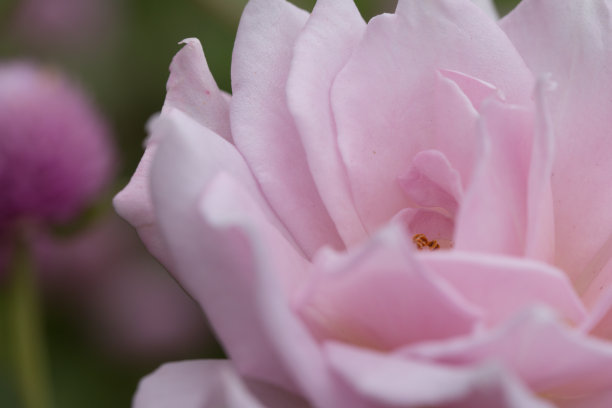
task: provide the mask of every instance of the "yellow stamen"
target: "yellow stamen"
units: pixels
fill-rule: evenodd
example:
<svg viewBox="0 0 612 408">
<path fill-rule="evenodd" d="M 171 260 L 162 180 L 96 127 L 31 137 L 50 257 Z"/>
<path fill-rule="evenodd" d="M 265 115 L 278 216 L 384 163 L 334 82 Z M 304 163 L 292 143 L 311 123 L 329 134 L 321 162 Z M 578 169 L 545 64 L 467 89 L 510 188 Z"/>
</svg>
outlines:
<svg viewBox="0 0 612 408">
<path fill-rule="evenodd" d="M 440 246 L 436 240 L 429 241 L 425 235 L 423 234 L 417 234 L 413 236 L 413 241 L 417 247 L 418 250 L 428 249 L 431 250 L 436 250 L 440 248 Z"/>
</svg>

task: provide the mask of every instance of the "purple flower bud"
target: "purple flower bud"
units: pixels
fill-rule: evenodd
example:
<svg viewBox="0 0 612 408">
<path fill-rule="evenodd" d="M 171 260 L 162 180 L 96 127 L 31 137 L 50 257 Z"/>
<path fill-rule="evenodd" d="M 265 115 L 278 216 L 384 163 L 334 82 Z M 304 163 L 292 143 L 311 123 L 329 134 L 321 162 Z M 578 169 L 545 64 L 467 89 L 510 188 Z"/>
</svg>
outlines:
<svg viewBox="0 0 612 408">
<path fill-rule="evenodd" d="M 56 71 L 41 69 L 27 63 L 14 62 L 0 64 L 0 192 L 0 229 L 16 219 L 25 218 L 41 221 L 62 222 L 74 217 L 84 206 L 91 202 L 110 179 L 113 171 L 114 149 L 106 124 L 81 90 Z"/>
</svg>

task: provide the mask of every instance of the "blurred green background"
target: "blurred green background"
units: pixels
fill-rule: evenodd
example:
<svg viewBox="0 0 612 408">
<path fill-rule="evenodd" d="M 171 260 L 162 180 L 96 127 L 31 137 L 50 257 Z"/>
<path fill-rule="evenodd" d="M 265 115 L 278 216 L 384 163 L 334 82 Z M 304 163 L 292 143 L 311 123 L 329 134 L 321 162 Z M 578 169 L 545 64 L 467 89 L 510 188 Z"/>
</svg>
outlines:
<svg viewBox="0 0 612 408">
<path fill-rule="evenodd" d="M 110 123 L 118 146 L 120 161 L 117 178 L 102 205 L 102 212 L 111 212 L 110 199 L 129 179 L 141 156 L 146 120 L 161 108 L 164 98 L 169 63 L 179 48 L 178 41 L 188 37 L 198 37 L 203 44 L 211 71 L 222 89 L 230 91 L 230 67 L 232 47 L 240 14 L 246 0 L 63 0 L 0 0 L 0 56 L 2 60 L 23 59 L 56 67 L 64 71 L 86 89 Z M 113 332 L 113 326 L 102 335 L 91 327 L 90 315 L 82 310 L 78 299 L 64 300 L 64 291 L 44 291 L 45 337 L 49 354 L 55 407 L 66 408 L 128 407 L 139 379 L 165 361 L 188 358 L 212 358 L 222 356 L 222 352 L 206 332 L 203 316 L 195 338 L 202 339 L 196 346 L 179 341 L 172 347 L 141 354 L 135 359 L 107 344 L 122 336 Z M 0 325 L 0 407 L 19 407 L 14 376 L 10 368 L 10 354 L 4 344 L 7 327 Z M 357 4 L 366 20 L 383 11 L 392 11 L 396 5 L 394 0 L 358 0 Z M 498 0 L 497 5 L 501 15 L 508 13 L 518 0 Z M 311 10 L 315 0 L 293 0 L 296 5 Z M 114 312 L 127 319 L 133 314 L 119 305 Z M 78 297 L 90 297 L 85 286 Z M 113 258 L 112 250 L 104 255 Z"/>
</svg>

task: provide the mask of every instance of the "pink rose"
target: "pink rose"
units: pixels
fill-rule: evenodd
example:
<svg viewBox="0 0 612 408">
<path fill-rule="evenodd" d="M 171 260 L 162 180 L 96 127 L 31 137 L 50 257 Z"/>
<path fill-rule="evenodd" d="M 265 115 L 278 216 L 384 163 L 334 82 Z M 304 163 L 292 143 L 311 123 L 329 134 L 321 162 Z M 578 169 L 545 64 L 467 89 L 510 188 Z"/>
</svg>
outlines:
<svg viewBox="0 0 612 408">
<path fill-rule="evenodd" d="M 137 227 L 146 244 L 204 309 L 231 360 L 174 363 L 164 366 L 141 382 L 134 407 L 471 407 L 552 407 L 591 408 L 612 406 L 612 116 L 612 6 L 604 0 L 525 0 L 508 16 L 497 22 L 490 3 L 464 0 L 400 0 L 396 14 L 377 16 L 366 25 L 351 0 L 319 0 L 311 16 L 282 0 L 251 0 L 244 12 L 234 48 L 231 97 L 216 88 L 198 41 L 190 38 L 172 62 L 166 102 L 152 128 L 145 155 L 130 184 L 116 198 L 117 211 Z"/>
</svg>

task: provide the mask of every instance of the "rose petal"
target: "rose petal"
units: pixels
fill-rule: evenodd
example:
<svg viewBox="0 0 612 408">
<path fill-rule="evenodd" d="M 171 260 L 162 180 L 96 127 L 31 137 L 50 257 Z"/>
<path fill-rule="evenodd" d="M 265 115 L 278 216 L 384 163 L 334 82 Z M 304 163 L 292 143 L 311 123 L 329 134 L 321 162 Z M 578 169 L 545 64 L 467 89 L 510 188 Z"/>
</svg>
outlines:
<svg viewBox="0 0 612 408">
<path fill-rule="evenodd" d="M 229 141 L 232 140 L 229 117 L 229 106 L 228 102 L 218 87 L 210 72 L 199 40 L 195 38 L 190 38 L 180 41 L 184 46 L 173 58 L 170 68 L 170 76 L 167 83 L 167 93 L 162 114 L 169 109 L 179 109 L 201 124 Z"/>
<path fill-rule="evenodd" d="M 345 257 L 331 268 L 327 265 L 320 266 L 315 262 L 312 281 L 305 286 L 295 305 L 297 311 L 320 340 L 335 339 L 370 348 L 389 350 L 409 343 L 450 337 L 471 332 L 479 320 L 480 311 L 450 292 L 427 272 L 411 255 L 413 244 L 405 236 L 401 228 L 396 227 L 385 230 L 371 240 L 362 248 Z"/>
<path fill-rule="evenodd" d="M 584 292 L 606 262 L 590 263 L 612 238 L 612 189 L 603 187 L 609 185 L 612 168 L 610 157 L 612 142 L 610 135 L 612 103 L 612 81 L 609 68 L 612 64 L 612 42 L 606 41 L 612 34 L 608 18 L 611 12 L 609 3 L 604 1 L 538 0 L 525 0 L 500 22 L 501 27 L 506 31 L 532 71 L 537 75 L 550 72 L 552 79 L 558 83 L 558 87 L 550 102 L 551 120 L 554 125 L 556 152 L 552 181 L 556 241 L 555 262 L 571 276 L 580 292 Z M 612 251 L 608 250 L 605 255 L 609 260 L 612 256 Z"/>
<path fill-rule="evenodd" d="M 237 293 L 252 291 L 245 276 L 248 270 L 238 273 L 243 267 L 240 245 L 235 248 L 237 255 L 228 254 L 214 233 L 201 226 L 202 218 L 198 210 L 198 205 L 206 189 L 220 172 L 240 181 L 252 208 L 257 208 L 261 217 L 279 234 L 277 222 L 261 197 L 246 165 L 239 154 L 231 144 L 194 121 L 179 111 L 173 111 L 159 127 L 160 140 L 158 150 L 151 171 L 153 203 L 161 231 L 173 256 L 173 273 L 183 286 L 205 309 L 211 322 L 239 368 L 244 371 L 255 370 L 278 380 L 279 375 L 285 381 L 277 359 L 255 318 L 238 308 L 227 303 L 236 301 L 225 296 L 229 289 L 240 300 L 246 295 Z M 295 250 L 289 245 L 278 253 L 279 257 L 290 256 Z M 250 345 L 257 349 L 258 353 L 243 347 L 245 335 L 251 339 Z M 286 273 L 301 271 L 293 265 Z M 247 311 L 254 313 L 252 307 L 246 307 Z"/>
<path fill-rule="evenodd" d="M 496 100 L 490 100 L 483 108 L 480 130 L 482 138 L 483 153 L 471 184 L 466 194 L 456 224 L 456 248 L 468 250 L 521 255 L 544 261 L 552 261 L 554 249 L 554 228 L 552 196 L 550 184 L 554 151 L 554 147 L 545 99 L 552 85 L 546 77 L 538 81 L 535 93 L 535 107 L 522 107 L 508 105 Z"/>
<path fill-rule="evenodd" d="M 406 167 L 406 163 L 419 151 L 430 147 L 435 119 L 435 93 L 438 69 L 454 70 L 483 80 L 499 88 L 511 103 L 528 101 L 533 81 L 521 58 L 496 23 L 468 1 L 416 1 L 404 0 L 399 2 L 397 15 L 380 15 L 370 21 L 363 39 L 337 78 L 332 89 L 332 105 L 337 125 L 339 148 L 348 173 L 357 209 L 367 230 L 372 232 L 406 205 L 406 200 L 395 182 L 396 178 Z M 445 151 L 454 167 L 459 168 Z M 448 138 L 462 134 L 455 131 Z"/>
<path fill-rule="evenodd" d="M 360 241 L 367 236 L 355 209 L 345 168 L 338 151 L 336 129 L 331 110 L 330 91 L 333 81 L 350 56 L 365 30 L 365 23 L 352 0 L 320 0 L 316 4 L 311 15 L 302 32 L 296 41 L 291 69 L 287 83 L 287 101 L 299 131 L 310 169 L 319 192 L 345 244 L 349 245 Z"/>
<path fill-rule="evenodd" d="M 589 272 L 580 278 L 592 281 L 582 295 L 582 299 L 585 304 L 590 307 L 600 302 L 602 297 L 605 297 L 606 292 L 612 289 L 612 260 L 609 253 L 612 252 L 612 235 L 605 244 L 600 249 L 591 260 L 584 270 Z M 578 286 L 579 290 L 583 286 Z"/>
<path fill-rule="evenodd" d="M 307 407 L 305 402 L 279 389 L 251 381 L 246 381 L 239 376 L 230 362 L 223 360 L 196 360 L 192 361 L 169 363 L 165 364 L 141 380 L 133 402 L 133 408 L 216 408 L 220 407 L 229 408 L 264 408 Z"/>
<path fill-rule="evenodd" d="M 490 324 L 497 323 L 510 317 L 519 311 L 534 304 L 545 304 L 552 307 L 572 322 L 580 324 L 588 315 L 565 274 L 559 270 L 546 264 L 523 259 L 455 251 L 439 251 L 434 254 L 419 254 L 420 261 L 430 270 L 451 284 L 468 301 L 480 307 L 484 312 L 484 320 Z"/>
<path fill-rule="evenodd" d="M 455 248 L 461 250 L 520 255 L 524 254 L 526 242 L 527 204 L 527 183 L 533 124 L 531 111 L 514 106 L 509 106 L 492 100 L 484 110 L 481 125 L 483 152 L 471 185 L 467 190 L 456 220 L 455 235 Z"/>
<path fill-rule="evenodd" d="M 306 254 L 310 257 L 319 247 L 328 244 L 343 248 L 342 242 L 316 188 L 308 167 L 305 153 L 297 129 L 287 106 L 285 87 L 290 68 L 294 43 L 307 18 L 308 14 L 283 0 L 251 0 L 245 8 L 238 31 L 232 62 L 232 82 L 233 96 L 231 106 L 232 132 L 236 145 L 247 161 L 270 204 Z"/>
<path fill-rule="evenodd" d="M 418 153 L 414 156 L 411 166 L 405 174 L 400 176 L 398 180 L 402 188 L 408 197 L 417 205 L 423 207 L 439 207 L 447 211 L 454 216 L 463 195 L 460 176 L 458 172 L 453 168 L 444 154 L 436 150 L 426 150 Z"/>
<path fill-rule="evenodd" d="M 126 187 L 122 190 L 114 197 L 113 202 L 114 207 L 118 214 L 136 228 L 140 237 L 150 252 L 167 268 L 171 268 L 171 256 L 164 240 L 159 231 L 151 199 L 149 186 L 150 180 L 149 176 L 151 164 L 156 151 L 156 144 L 149 142 L 139 164 Z"/>
<path fill-rule="evenodd" d="M 576 400 L 610 390 L 612 386 L 612 345 L 582 335 L 575 330 L 561 323 L 547 309 L 535 308 L 527 311 L 495 331 L 485 332 L 471 338 L 457 339 L 446 342 L 433 343 L 407 348 L 399 354 L 417 358 L 423 358 L 441 363 L 456 365 L 472 364 L 493 359 L 502 363 L 514 372 L 535 391 L 553 401 Z"/>
<path fill-rule="evenodd" d="M 577 400 L 572 399 L 555 401 L 558 408 L 609 408 L 612 404 L 612 391 L 605 391 L 598 394 L 586 396 Z"/>
<path fill-rule="evenodd" d="M 326 351 L 332 365 L 347 382 L 365 397 L 386 406 L 419 407 L 423 406 L 479 408 L 497 407 L 502 408 L 552 408 L 552 405 L 536 398 L 517 380 L 498 365 L 488 364 L 470 367 L 458 367 L 439 365 L 435 363 L 414 360 L 331 342 L 326 345 Z"/>
<path fill-rule="evenodd" d="M 582 331 L 586 332 L 592 335 L 608 340 L 612 340 L 612 288 L 608 288 L 600 297 L 593 307 L 589 315 L 588 319 L 585 320 L 581 326 Z"/>
</svg>

